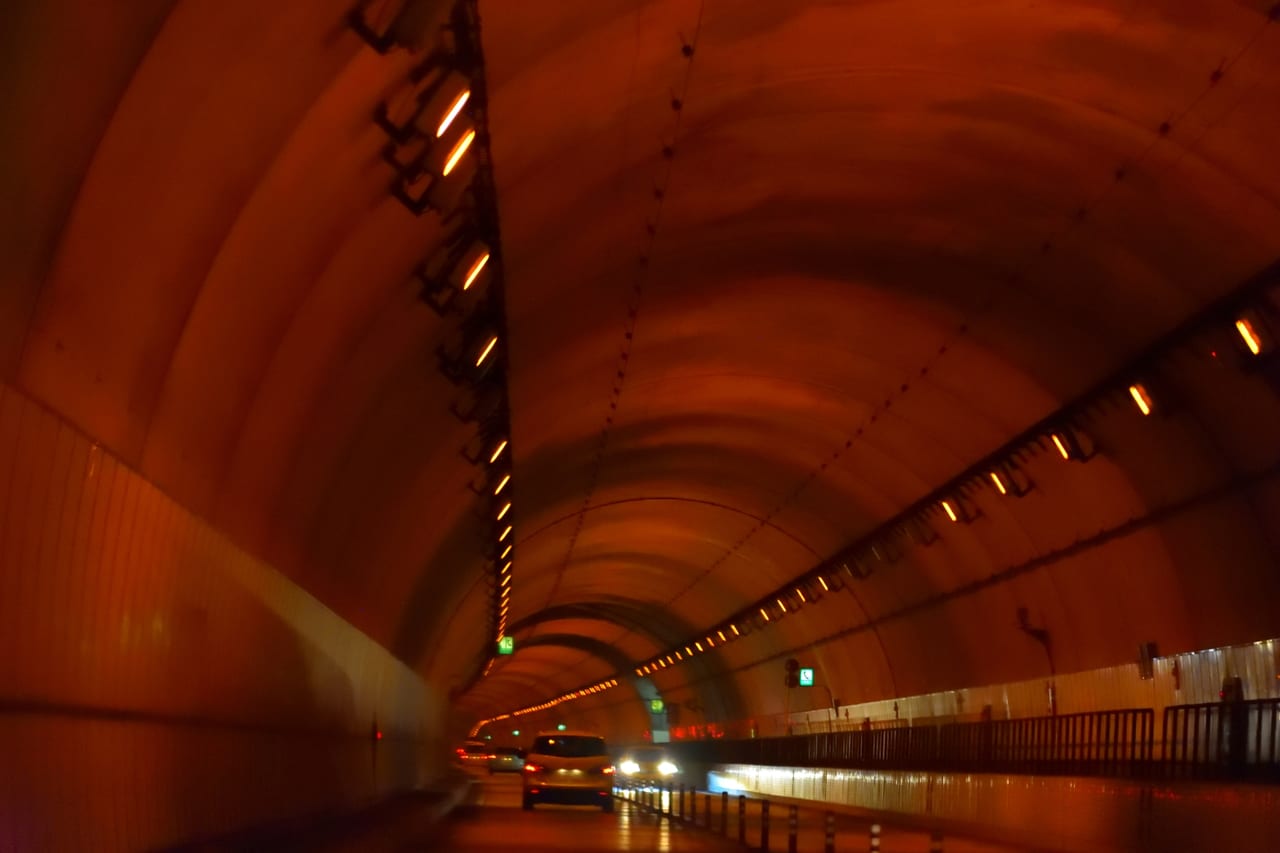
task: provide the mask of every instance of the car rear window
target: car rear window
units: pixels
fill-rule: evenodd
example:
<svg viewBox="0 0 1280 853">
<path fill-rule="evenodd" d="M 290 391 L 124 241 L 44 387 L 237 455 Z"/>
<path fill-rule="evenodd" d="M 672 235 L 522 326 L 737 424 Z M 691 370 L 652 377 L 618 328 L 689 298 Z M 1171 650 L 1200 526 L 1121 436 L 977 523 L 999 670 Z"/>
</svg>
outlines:
<svg viewBox="0 0 1280 853">
<path fill-rule="evenodd" d="M 539 737 L 535 740 L 533 752 L 544 755 L 573 758 L 599 756 L 607 755 L 604 739 L 600 737 L 586 736 L 565 735 Z"/>
<path fill-rule="evenodd" d="M 519 748 L 515 747 L 499 747 L 494 751 L 496 755 L 519 755 Z"/>
<path fill-rule="evenodd" d="M 476 755 L 477 754 L 486 754 L 488 751 L 488 746 L 481 744 L 464 744 L 463 749 L 466 754 Z"/>
</svg>

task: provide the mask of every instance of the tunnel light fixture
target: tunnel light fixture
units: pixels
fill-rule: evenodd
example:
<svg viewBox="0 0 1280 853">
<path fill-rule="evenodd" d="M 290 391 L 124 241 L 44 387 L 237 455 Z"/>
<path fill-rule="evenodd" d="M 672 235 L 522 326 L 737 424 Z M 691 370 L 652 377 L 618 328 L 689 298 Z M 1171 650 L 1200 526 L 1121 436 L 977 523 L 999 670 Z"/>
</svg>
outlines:
<svg viewBox="0 0 1280 853">
<path fill-rule="evenodd" d="M 509 524 L 498 537 L 500 542 L 504 540 L 511 534 L 513 527 Z"/>
<path fill-rule="evenodd" d="M 780 598 L 775 599 L 777 605 L 782 615 L 788 613 L 788 610 L 784 601 Z"/>
<path fill-rule="evenodd" d="M 510 585 L 511 579 L 511 575 L 508 574 L 503 576 L 500 582 L 500 587 L 504 588 Z"/>
<path fill-rule="evenodd" d="M 735 622 L 735 624 L 730 624 L 730 629 L 735 636 L 741 636 L 741 633 Z"/>
<path fill-rule="evenodd" d="M 1264 348 L 1263 340 L 1251 321 L 1245 317 L 1239 317 L 1235 323 L 1235 327 L 1251 354 L 1256 356 L 1261 354 Z"/>
<path fill-rule="evenodd" d="M 685 652 L 688 656 L 692 657 L 694 653 L 692 646 L 685 646 Z"/>
<path fill-rule="evenodd" d="M 506 559 L 511 552 L 513 548 L 513 544 L 508 544 L 505 548 L 500 555 L 499 559 Z"/>
<path fill-rule="evenodd" d="M 1089 461 L 1096 453 L 1096 448 L 1090 440 L 1087 434 L 1079 431 L 1075 428 L 1069 426 L 1057 430 L 1051 434 L 1051 440 L 1062 459 L 1070 461 Z"/>
<path fill-rule="evenodd" d="M 508 439 L 502 439 L 496 446 L 494 450 L 493 450 L 489 459 L 490 464 L 494 464 L 507 447 L 508 443 Z"/>
<path fill-rule="evenodd" d="M 695 641 L 694 646 L 696 650 L 700 653 L 704 651 L 704 647 L 702 645 L 700 641 Z"/>
<path fill-rule="evenodd" d="M 952 522 L 959 522 L 959 517 L 949 500 L 942 500 L 941 505 L 946 514 Z"/>
<path fill-rule="evenodd" d="M 669 654 L 666 658 L 666 661 L 668 665 L 673 665 L 674 663 L 673 656 Z"/>
<path fill-rule="evenodd" d="M 475 365 L 478 367 L 482 365 L 496 346 L 498 339 L 498 335 L 491 335 L 489 339 L 477 358 Z"/>
<path fill-rule="evenodd" d="M 803 591 L 799 586 L 795 590 L 796 594 L 802 603 L 807 603 L 808 600 Z"/>
<path fill-rule="evenodd" d="M 822 587 L 824 591 L 830 591 L 830 587 L 827 581 L 824 576 L 820 575 L 816 578 Z"/>
<path fill-rule="evenodd" d="M 1148 391 L 1144 385 L 1140 383 L 1133 383 L 1129 388 L 1129 393 L 1139 410 L 1144 416 L 1148 416 L 1152 413 L 1154 406 L 1153 401 Z"/>
<path fill-rule="evenodd" d="M 758 610 L 766 623 L 770 621 L 770 617 L 768 613 L 766 608 L 762 607 Z"/>
<path fill-rule="evenodd" d="M 989 473 L 990 479 L 1000 495 L 1007 495 L 1008 490 L 999 472 L 993 471 Z"/>
<path fill-rule="evenodd" d="M 675 657 L 676 661 L 683 661 L 683 657 L 680 651 L 676 651 L 675 653 Z"/>
<path fill-rule="evenodd" d="M 452 172 L 471 145 L 475 138 L 476 134 L 474 129 L 470 129 L 458 141 L 450 152 L 446 160 L 442 173 L 442 177 L 446 177 Z"/>
<path fill-rule="evenodd" d="M 721 642 L 727 642 L 726 636 L 723 630 L 717 630 L 717 634 Z"/>
<path fill-rule="evenodd" d="M 715 648 L 715 644 L 714 640 L 710 635 L 704 640 L 707 644 L 708 648 Z"/>
<path fill-rule="evenodd" d="M 506 473 L 501 479 L 494 489 L 494 495 L 496 496 L 500 494 L 510 481 L 511 477 L 510 473 Z"/>
<path fill-rule="evenodd" d="M 490 252 L 484 251 L 469 267 L 463 282 L 463 291 L 468 290 L 474 283 L 490 259 Z"/>
<path fill-rule="evenodd" d="M 512 507 L 512 503 L 509 501 L 507 501 L 499 512 L 497 516 L 497 520 L 501 521 L 505 517 Z"/>
<path fill-rule="evenodd" d="M 450 105 L 446 113 L 438 126 L 435 134 L 437 139 L 441 138 L 470 98 L 471 93 L 469 89 L 465 89 L 455 97 L 454 101 Z"/>
<path fill-rule="evenodd" d="M 507 573 L 511 571 L 513 564 L 510 560 L 502 568 L 502 573 Z"/>
</svg>

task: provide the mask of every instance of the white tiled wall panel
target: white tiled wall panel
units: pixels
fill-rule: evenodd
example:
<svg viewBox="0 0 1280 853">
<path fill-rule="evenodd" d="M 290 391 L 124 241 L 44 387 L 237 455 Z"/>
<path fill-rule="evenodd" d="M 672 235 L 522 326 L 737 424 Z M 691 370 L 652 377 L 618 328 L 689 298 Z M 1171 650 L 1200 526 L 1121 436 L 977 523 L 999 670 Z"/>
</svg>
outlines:
<svg viewBox="0 0 1280 853">
<path fill-rule="evenodd" d="M 1154 678 L 1142 680 L 1137 663 L 1057 676 L 1053 681 L 1059 714 L 1123 708 L 1154 708 L 1158 726 L 1165 706 L 1217 702 L 1225 677 L 1240 676 L 1246 699 L 1280 698 L 1280 641 L 1268 639 L 1245 645 L 1168 656 L 1154 660 Z M 866 717 L 874 722 L 959 719 L 978 719 L 984 705 L 990 705 L 995 719 L 1043 716 L 1049 713 L 1049 678 L 998 685 L 963 689 L 839 707 L 835 717 L 826 709 L 800 712 L 790 715 L 795 733 L 858 727 Z M 758 733 L 765 735 L 781 733 L 785 719 L 765 720 Z"/>
<path fill-rule="evenodd" d="M 418 757 L 421 743 L 437 736 L 441 702 L 411 670 L 282 575 L 247 554 L 48 411 L 12 388 L 0 385 L 0 850 L 140 849 L 369 798 L 379 790 L 409 785 L 431 770 Z M 375 720 L 388 736 L 375 751 L 370 737 Z"/>
<path fill-rule="evenodd" d="M 1013 842 L 1012 849 L 1187 851 L 1273 851 L 1280 836 L 1280 789 L 1270 786 L 1180 784 L 1176 786 L 1097 778 L 1052 777 L 803 769 L 726 764 L 711 773 L 711 788 L 764 796 L 824 801 L 880 813 L 899 813 L 932 819 L 956 834 L 973 827 L 986 837 L 1003 836 Z"/>
</svg>

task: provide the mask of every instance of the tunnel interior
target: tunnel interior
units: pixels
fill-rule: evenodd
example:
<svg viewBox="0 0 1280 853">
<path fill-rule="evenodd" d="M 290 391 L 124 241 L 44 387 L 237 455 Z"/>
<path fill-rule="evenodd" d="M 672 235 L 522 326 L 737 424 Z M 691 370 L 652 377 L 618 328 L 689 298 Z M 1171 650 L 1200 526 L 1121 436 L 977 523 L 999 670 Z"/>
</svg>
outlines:
<svg viewBox="0 0 1280 853">
<path fill-rule="evenodd" d="M 6 795 L 36 827 L 58 811 L 50 774 L 81 778 L 86 799 L 116 786 L 163 787 L 200 764 L 206 810 L 141 809 L 126 825 L 134 840 L 179 839 L 393 789 L 439 771 L 452 743 L 472 732 L 574 725 L 629 743 L 654 736 L 650 699 L 664 700 L 672 729 L 723 731 L 746 720 L 1103 670 L 1134 662 L 1145 648 L 1171 655 L 1280 638 L 1280 265 L 1280 8 L 1267 0 L 897 3 L 638 0 L 305 2 L 24 0 L 3 30 L 0 241 L 0 728 L 18 770 Z M 416 211 L 402 196 L 414 144 L 431 164 L 470 128 L 470 145 Z M 379 119 L 435 110 L 465 88 L 455 127 L 401 144 Z M 1123 691 L 1099 680 L 1061 689 L 1053 702 L 1075 709 L 1118 707 Z M 784 687 L 786 658 L 816 670 L 812 691 Z M 139 750 L 155 759 L 123 783 L 111 768 Z M 1244 687 L 1252 698 L 1280 690 L 1275 664 Z M 487 267 L 460 241 L 477 216 Z M 475 278 L 442 286 L 441 257 Z M 370 756 L 369 732 L 404 746 Z M 261 776 L 264 753 L 296 770 Z"/>
</svg>

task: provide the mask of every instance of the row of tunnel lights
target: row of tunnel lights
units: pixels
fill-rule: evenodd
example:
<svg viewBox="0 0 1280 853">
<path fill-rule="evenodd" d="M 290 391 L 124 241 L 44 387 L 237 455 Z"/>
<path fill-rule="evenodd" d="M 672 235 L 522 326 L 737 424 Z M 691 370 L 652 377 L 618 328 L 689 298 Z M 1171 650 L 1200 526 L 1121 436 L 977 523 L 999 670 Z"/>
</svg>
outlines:
<svg viewBox="0 0 1280 853">
<path fill-rule="evenodd" d="M 800 583 L 788 594 L 774 596 L 771 602 L 754 605 L 755 611 L 713 629 L 702 639 L 665 652 L 636 667 L 633 674 L 641 678 L 686 661 L 749 633 L 751 629 L 773 622 L 815 600 L 822 594 L 843 587 L 844 582 L 835 572 L 817 573 L 810 581 Z M 1051 432 L 1049 439 L 1063 460 L 1086 461 L 1091 457 L 1079 429 L 1070 428 Z M 1000 496 L 1027 494 L 1028 485 L 1017 482 L 1017 466 L 1009 462 L 1000 470 L 990 470 L 986 477 Z M 1235 329 L 1252 357 L 1261 355 L 1271 347 L 1255 323 L 1245 316 L 1235 321 Z M 940 500 L 938 507 L 952 523 L 970 522 L 976 517 L 960 497 Z M 1136 382 L 1128 387 L 1129 396 L 1143 416 L 1150 416 L 1156 409 L 1155 399 L 1144 383 Z M 842 562 L 839 571 L 850 578 L 865 577 L 866 573 L 857 567 L 857 560 Z M 877 560 L 887 560 L 887 551 L 873 545 L 869 550 Z"/>
<path fill-rule="evenodd" d="M 379 107 L 378 122 L 392 137 L 394 150 L 396 143 L 419 153 L 408 165 L 392 153 L 387 158 L 400 168 L 402 184 L 415 184 L 423 174 L 431 184 L 418 200 L 402 188 L 395 195 L 417 214 L 433 206 L 448 220 L 461 210 L 444 211 L 439 197 L 433 194 L 446 177 L 469 183 L 458 168 L 476 141 L 476 123 L 466 110 L 476 102 L 471 80 L 452 61 L 451 50 L 432 50 L 425 64 L 410 75 L 416 85 L 403 92 L 402 100 Z M 507 436 L 490 437 L 488 488 L 492 487 L 495 545 L 497 555 L 494 597 L 494 643 L 505 635 L 511 603 L 512 571 L 511 468 L 503 459 L 510 456 Z M 454 298 L 479 290 L 480 280 L 493 258 L 492 247 L 463 227 L 456 251 L 445 250 L 445 262 L 429 274 L 430 259 L 417 273 L 425 287 L 424 300 L 443 315 L 453 308 Z M 487 330 L 464 344 L 459 360 L 466 357 L 478 380 L 494 365 L 500 341 L 497 331 Z M 370 30 L 364 19 L 357 19 L 357 30 L 370 34 L 369 42 L 383 52 L 390 42 Z M 446 373 L 463 374 L 461 364 Z M 495 663 L 491 652 L 485 675 Z M 474 61 L 480 62 L 479 49 L 472 50 Z M 452 243 L 447 236 L 441 245 Z"/>
<path fill-rule="evenodd" d="M 474 204 L 469 211 L 461 199 L 461 191 L 475 182 L 461 164 L 475 160 L 477 96 L 464 66 L 470 63 L 478 74 L 481 61 L 478 33 L 466 33 L 467 16 L 459 3 L 441 8 L 434 46 L 427 54 L 426 61 L 410 73 L 411 86 L 401 91 L 400 96 L 379 106 L 375 119 L 392 140 L 383 156 L 399 170 L 399 183 L 393 194 L 417 215 L 435 208 L 447 223 L 461 214 L 479 215 Z M 424 286 L 423 299 L 443 316 L 455 309 L 456 298 L 482 291 L 481 277 L 491 266 L 493 254 L 476 221 L 468 222 L 464 215 L 462 225 L 442 240 L 435 257 L 425 261 L 415 273 Z M 491 488 L 495 537 L 494 644 L 507 632 L 512 585 L 511 467 L 503 459 L 510 456 L 506 423 L 497 437 L 488 430 L 490 477 L 485 488 Z M 442 369 L 457 380 L 471 371 L 478 382 L 495 363 L 501 338 L 489 323 L 480 323 L 478 335 L 464 333 L 462 349 L 457 355 L 441 353 Z M 363 0 L 350 17 L 354 29 L 382 54 L 397 45 L 393 26 L 381 31 L 371 24 L 372 11 Z M 451 27 L 455 41 L 451 50 L 445 42 L 444 35 Z M 458 192 L 455 205 L 446 201 L 446 192 Z M 487 674 L 495 662 L 491 651 L 483 673 Z M 469 34 L 475 44 L 462 46 Z M 425 184 L 417 196 L 413 191 Z"/>
<path fill-rule="evenodd" d="M 618 686 L 619 682 L 616 678 L 601 680 L 593 684 L 564 693 L 551 700 L 485 719 L 475 724 L 473 731 L 477 731 L 490 723 L 500 722 L 514 717 L 547 710 L 566 702 L 602 693 Z"/>
</svg>

